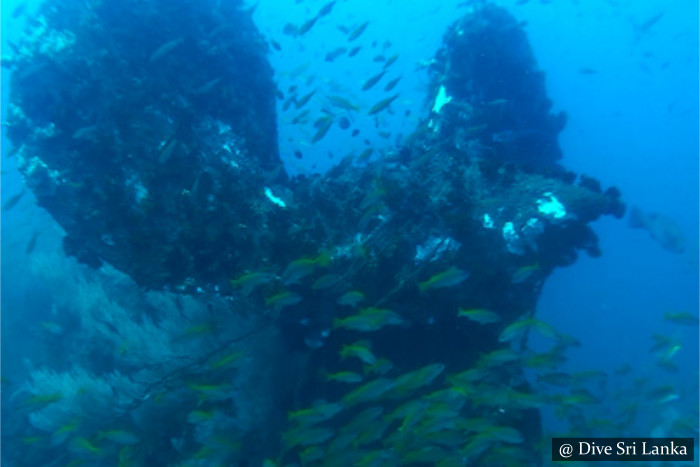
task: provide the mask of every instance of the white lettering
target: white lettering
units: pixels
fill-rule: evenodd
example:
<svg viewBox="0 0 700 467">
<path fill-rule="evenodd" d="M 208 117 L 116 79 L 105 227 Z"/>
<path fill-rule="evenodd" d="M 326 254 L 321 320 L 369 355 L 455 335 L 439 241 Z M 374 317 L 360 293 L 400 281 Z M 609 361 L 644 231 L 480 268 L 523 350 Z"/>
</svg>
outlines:
<svg viewBox="0 0 700 467">
<path fill-rule="evenodd" d="M 579 442 L 580 447 L 579 454 L 582 455 L 586 455 L 590 454 L 595 455 L 612 455 L 612 446 L 597 446 L 594 442 L 590 443 L 584 442 Z M 585 453 L 583 450 L 585 444 Z"/>
<path fill-rule="evenodd" d="M 628 456 L 632 455 L 632 456 L 636 455 L 636 443 L 634 443 L 630 446 L 631 445 L 625 445 L 624 441 L 617 443 L 617 455 L 623 456 L 622 455 Z"/>
</svg>

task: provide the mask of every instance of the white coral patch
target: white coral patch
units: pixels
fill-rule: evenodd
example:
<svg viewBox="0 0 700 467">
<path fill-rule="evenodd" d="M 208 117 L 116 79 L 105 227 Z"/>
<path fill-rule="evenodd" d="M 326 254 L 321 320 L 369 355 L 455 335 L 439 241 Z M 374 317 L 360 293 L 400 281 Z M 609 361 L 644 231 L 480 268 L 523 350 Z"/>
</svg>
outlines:
<svg viewBox="0 0 700 467">
<path fill-rule="evenodd" d="M 514 254 L 521 255 L 525 252 L 523 245 L 523 241 L 516 231 L 513 222 L 506 222 L 503 227 L 502 232 L 503 237 L 506 242 L 506 247 L 508 251 Z"/>
<path fill-rule="evenodd" d="M 422 244 L 417 246 L 414 261 L 417 263 L 425 261 L 434 261 L 440 258 L 445 252 L 458 250 L 460 248 L 461 244 L 450 237 L 443 237 L 431 236 Z"/>
<path fill-rule="evenodd" d="M 432 110 L 435 114 L 440 113 L 443 106 L 448 103 L 451 102 L 452 98 L 451 96 L 447 96 L 445 86 L 440 86 L 438 93 L 436 97 Z"/>
<path fill-rule="evenodd" d="M 567 214 L 566 210 L 563 204 L 554 196 L 550 192 L 544 193 L 544 199 L 537 199 L 538 211 L 542 214 L 551 217 L 555 219 L 560 219 L 566 216 Z"/>
<path fill-rule="evenodd" d="M 265 188 L 265 196 L 274 204 L 280 207 L 285 208 L 286 208 L 286 203 L 281 199 L 273 194 L 270 188 L 266 187 Z"/>
</svg>

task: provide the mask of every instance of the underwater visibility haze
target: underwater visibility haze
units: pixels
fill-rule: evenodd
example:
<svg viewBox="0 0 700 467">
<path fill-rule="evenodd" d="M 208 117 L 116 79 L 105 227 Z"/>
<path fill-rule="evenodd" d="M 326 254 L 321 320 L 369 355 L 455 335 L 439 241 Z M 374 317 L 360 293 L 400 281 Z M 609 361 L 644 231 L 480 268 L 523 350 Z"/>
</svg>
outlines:
<svg viewBox="0 0 700 467">
<path fill-rule="evenodd" d="M 3 466 L 551 466 L 553 437 L 692 437 L 698 460 L 698 99 L 698 3 L 693 1 L 569 0 L 427 1 L 369 0 L 19 0 L 2 2 L 2 283 L 1 461 Z M 631 465 L 662 465 L 652 459 Z"/>
</svg>

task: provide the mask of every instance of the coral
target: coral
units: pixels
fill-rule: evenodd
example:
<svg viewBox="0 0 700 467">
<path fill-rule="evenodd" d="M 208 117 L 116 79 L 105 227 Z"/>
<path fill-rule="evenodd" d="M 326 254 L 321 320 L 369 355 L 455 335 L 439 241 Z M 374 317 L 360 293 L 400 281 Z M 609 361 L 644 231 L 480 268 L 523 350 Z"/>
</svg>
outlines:
<svg viewBox="0 0 700 467">
<path fill-rule="evenodd" d="M 141 290 L 125 275 L 109 267 L 95 273 L 71 259 L 58 255 L 35 254 L 30 267 L 37 280 L 44 283 L 57 307 L 60 320 L 72 315 L 79 328 L 68 331 L 72 360 L 80 363 L 65 369 L 31 369 L 29 379 L 10 400 L 18 408 L 15 417 L 28 416 L 29 425 L 22 428 L 26 437 L 46 438 L 45 450 L 35 449 L 36 463 L 56 449 L 64 456 L 111 458 L 118 455 L 118 446 L 101 438 L 99 433 L 116 429 L 127 430 L 127 436 L 150 442 L 133 448 L 132 457 L 146 463 L 147 453 L 155 444 L 177 440 L 173 452 L 163 452 L 158 459 L 181 459 L 191 453 L 195 461 L 205 446 L 207 455 L 224 463 L 243 458 L 270 441 L 265 433 L 279 412 L 275 402 L 284 386 L 278 384 L 287 373 L 264 362 L 284 362 L 278 335 L 269 319 L 243 297 L 239 301 L 225 300 L 211 295 L 183 296 L 167 292 Z M 217 416 L 187 427 L 183 423 L 189 411 L 217 406 Z M 249 446 L 241 446 L 241 440 L 249 438 L 257 440 Z M 162 427 L 165 420 L 171 420 L 167 428 Z"/>
<path fill-rule="evenodd" d="M 70 434 L 90 435 L 107 420 L 119 418 L 128 407 L 134 397 L 140 394 L 141 386 L 133 382 L 126 376 L 116 371 L 102 376 L 91 374 L 79 366 L 76 366 L 69 371 L 60 373 L 47 369 L 34 370 L 26 387 L 21 390 L 24 403 L 31 407 L 37 405 L 48 404 L 31 412 L 29 418 L 31 425 L 40 430 L 53 434 L 52 441 L 66 442 L 67 437 L 56 436 L 59 431 L 76 423 L 75 429 Z"/>
</svg>

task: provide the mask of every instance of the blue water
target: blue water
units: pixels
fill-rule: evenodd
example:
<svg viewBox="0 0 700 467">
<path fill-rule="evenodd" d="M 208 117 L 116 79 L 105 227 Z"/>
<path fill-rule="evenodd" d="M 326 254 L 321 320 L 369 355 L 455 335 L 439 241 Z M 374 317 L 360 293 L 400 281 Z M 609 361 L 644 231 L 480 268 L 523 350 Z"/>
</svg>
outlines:
<svg viewBox="0 0 700 467">
<path fill-rule="evenodd" d="M 593 369 L 609 372 L 629 363 L 638 377 L 679 388 L 685 396 L 662 407 L 650 407 L 648 417 L 638 423 L 638 436 L 650 436 L 668 410 L 697 414 L 698 328 L 665 322 L 663 312 L 682 311 L 698 315 L 698 195 L 699 187 L 698 2 L 693 0 L 569 0 L 517 2 L 497 1 L 527 24 L 525 28 L 540 67 L 546 72 L 547 88 L 555 109 L 568 112 L 568 125 L 559 138 L 565 156 L 561 162 L 567 169 L 593 176 L 605 186 L 618 186 L 626 203 L 666 215 L 680 226 L 687 244 L 683 255 L 667 251 L 644 230 L 627 228 L 627 221 L 605 218 L 592 224 L 604 255 L 597 259 L 582 255 L 573 266 L 556 271 L 547 281 L 537 309 L 538 317 L 580 340 L 583 346 L 571 350 L 566 369 L 572 372 Z M 308 144 L 315 131 L 310 125 L 291 125 L 295 113 L 279 111 L 280 152 L 291 174 L 326 170 L 348 153 L 363 151 L 367 138 L 375 147 L 389 149 L 412 131 L 425 104 L 425 66 L 439 46 L 444 30 L 465 11 L 458 1 L 342 0 L 302 38 L 292 38 L 281 33 L 286 22 L 301 24 L 327 2 L 323 1 L 259 0 L 254 19 L 263 33 L 279 42 L 282 51 L 269 53 L 278 86 L 284 92 L 291 86 L 345 96 L 365 108 L 383 97 L 383 85 L 362 94 L 358 89 L 382 64 L 373 63 L 374 56 L 400 54 L 387 80 L 401 75 L 393 114 L 382 114 L 379 118 L 353 121 L 362 133 L 354 138 L 336 126 L 319 144 Z M 24 247 L 35 230 L 41 230 L 33 255 L 50 253 L 60 248 L 60 232 L 48 215 L 38 209 L 27 192 L 16 208 L 2 215 L 2 375 L 11 380 L 24 377 L 27 367 L 21 358 L 30 357 L 38 366 L 47 355 L 36 353 L 31 342 L 39 335 L 37 322 L 51 318 L 52 303 L 43 298 L 44 284 L 36 282 Z M 681 371 L 673 374 L 658 368 L 650 352 L 653 334 L 670 335 L 683 343 L 673 360 Z M 329 63 L 323 59 L 344 37 L 336 25 L 354 26 L 369 19 L 367 31 L 355 42 L 363 48 L 354 58 L 343 56 Z M 2 133 L 2 200 L 21 190 L 21 180 L 7 154 L 9 145 Z M 13 20 L 9 14 L 20 2 L 2 1 L 2 41 L 5 54 L 7 41 L 20 34 L 23 19 Z M 10 76 L 3 69 L 2 82 L 3 120 L 5 114 Z M 559 422 L 549 413 L 544 423 L 559 429 Z M 661 13 L 659 21 L 645 29 L 643 24 Z M 310 108 L 320 108 L 324 101 L 313 98 Z M 26 10 L 31 13 L 37 3 L 29 1 Z"/>
</svg>

